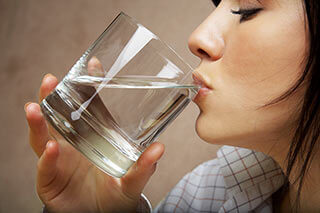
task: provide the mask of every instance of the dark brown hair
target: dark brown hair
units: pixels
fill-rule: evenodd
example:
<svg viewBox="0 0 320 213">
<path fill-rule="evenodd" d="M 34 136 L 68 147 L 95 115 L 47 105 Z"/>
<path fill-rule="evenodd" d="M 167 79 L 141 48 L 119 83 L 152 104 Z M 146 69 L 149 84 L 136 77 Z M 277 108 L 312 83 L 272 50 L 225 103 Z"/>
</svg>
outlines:
<svg viewBox="0 0 320 213">
<path fill-rule="evenodd" d="M 320 130 L 320 58 L 319 60 L 320 52 L 320 32 L 319 19 L 320 13 L 319 0 L 304 0 L 304 7 L 306 19 L 305 21 L 308 38 L 308 53 L 305 62 L 305 69 L 297 83 L 283 96 L 279 100 L 289 96 L 291 94 L 305 81 L 308 85 L 303 99 L 303 103 L 299 117 L 299 122 L 295 131 L 295 133 L 291 143 L 286 162 L 286 169 L 285 173 L 287 177 L 292 176 L 294 171 L 296 179 L 294 183 L 298 184 L 298 191 L 293 208 L 297 212 L 300 206 L 299 203 L 301 192 L 305 177 L 311 165 L 314 155 L 318 151 Z M 289 191 L 289 181 L 287 180 L 281 191 L 282 195 Z"/>
<path fill-rule="evenodd" d="M 266 104 L 265 106 L 275 104 L 285 99 L 295 92 L 304 82 L 308 86 L 302 101 L 302 104 L 298 119 L 298 124 L 295 130 L 286 160 L 286 169 L 285 173 L 287 177 L 293 176 L 293 172 L 295 173 L 294 177 L 296 178 L 294 183 L 298 185 L 298 191 L 293 209 L 298 212 L 301 191 L 305 177 L 311 165 L 314 154 L 319 150 L 320 122 L 320 43 L 320 26 L 319 22 L 320 12 L 320 5 L 319 0 L 304 0 L 305 26 L 308 44 L 307 43 L 308 50 L 304 61 L 305 67 L 300 77 L 294 85 L 281 96 Z M 288 179 L 287 179 L 283 187 L 274 195 L 279 198 L 287 193 L 290 185 Z M 221 0 L 211 0 L 217 7 Z"/>
</svg>

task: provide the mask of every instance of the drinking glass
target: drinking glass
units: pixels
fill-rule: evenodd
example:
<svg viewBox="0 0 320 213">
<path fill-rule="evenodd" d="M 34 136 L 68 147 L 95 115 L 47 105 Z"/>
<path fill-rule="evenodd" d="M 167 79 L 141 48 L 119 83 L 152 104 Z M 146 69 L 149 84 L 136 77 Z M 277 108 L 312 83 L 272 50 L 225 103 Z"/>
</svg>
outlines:
<svg viewBox="0 0 320 213">
<path fill-rule="evenodd" d="M 121 12 L 100 36 L 75 64 L 51 94 L 46 97 L 41 103 L 41 109 L 49 125 L 52 136 L 58 140 L 64 140 L 68 142 L 90 160 L 96 166 L 111 176 L 120 177 L 124 175 L 141 154 L 177 116 L 187 105 L 197 92 L 199 88 L 193 84 L 191 76 L 192 70 L 175 52 L 155 35 L 132 18 Z"/>
</svg>

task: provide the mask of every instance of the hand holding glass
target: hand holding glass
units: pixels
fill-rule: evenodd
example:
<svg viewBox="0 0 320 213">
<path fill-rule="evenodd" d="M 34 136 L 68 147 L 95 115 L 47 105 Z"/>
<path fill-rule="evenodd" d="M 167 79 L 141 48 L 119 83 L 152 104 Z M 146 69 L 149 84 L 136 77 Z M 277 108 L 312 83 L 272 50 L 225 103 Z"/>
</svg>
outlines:
<svg viewBox="0 0 320 213">
<path fill-rule="evenodd" d="M 187 105 L 198 91 L 198 86 L 193 84 L 191 76 L 192 70 L 175 52 L 150 31 L 122 12 L 109 26 L 77 62 L 56 88 L 41 104 L 41 109 L 47 120 L 55 130 L 51 135 L 58 140 L 66 140 L 103 171 L 115 177 L 122 177 L 150 143 L 152 143 L 167 126 Z"/>
</svg>

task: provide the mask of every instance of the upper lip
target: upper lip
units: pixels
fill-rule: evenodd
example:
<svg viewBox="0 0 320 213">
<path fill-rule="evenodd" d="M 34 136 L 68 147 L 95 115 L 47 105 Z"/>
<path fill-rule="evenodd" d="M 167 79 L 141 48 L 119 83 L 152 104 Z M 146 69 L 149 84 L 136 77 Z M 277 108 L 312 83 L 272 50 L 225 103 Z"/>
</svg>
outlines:
<svg viewBox="0 0 320 213">
<path fill-rule="evenodd" d="M 212 88 L 202 75 L 195 71 L 195 72 L 192 73 L 192 77 L 194 81 L 194 84 L 201 86 L 202 88 L 205 87 L 211 89 L 212 89 Z"/>
</svg>

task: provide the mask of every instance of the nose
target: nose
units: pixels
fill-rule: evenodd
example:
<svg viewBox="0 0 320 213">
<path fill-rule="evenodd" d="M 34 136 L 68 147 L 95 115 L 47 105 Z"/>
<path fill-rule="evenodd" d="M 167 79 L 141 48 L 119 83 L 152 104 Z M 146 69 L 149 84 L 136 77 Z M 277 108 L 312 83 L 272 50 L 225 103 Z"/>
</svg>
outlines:
<svg viewBox="0 0 320 213">
<path fill-rule="evenodd" d="M 225 45 L 221 30 L 220 28 L 220 31 L 217 23 L 215 23 L 214 18 L 209 16 L 204 22 L 199 25 L 197 29 L 190 35 L 188 43 L 189 48 L 193 54 L 201 58 L 202 59 L 206 59 L 215 61 L 220 59 L 223 55 Z"/>
</svg>

